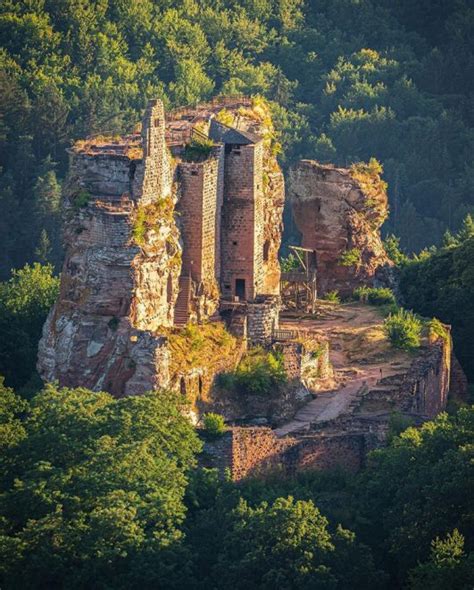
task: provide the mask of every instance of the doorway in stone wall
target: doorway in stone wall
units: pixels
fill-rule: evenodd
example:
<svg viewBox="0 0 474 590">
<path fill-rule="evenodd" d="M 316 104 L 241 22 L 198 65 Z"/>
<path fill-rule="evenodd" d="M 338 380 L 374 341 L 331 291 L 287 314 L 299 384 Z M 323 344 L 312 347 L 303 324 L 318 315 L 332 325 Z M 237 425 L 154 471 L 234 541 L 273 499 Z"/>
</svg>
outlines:
<svg viewBox="0 0 474 590">
<path fill-rule="evenodd" d="M 245 300 L 245 293 L 246 295 L 245 289 L 246 285 L 245 284 L 245 279 L 236 279 L 235 282 L 235 296 L 242 300 Z"/>
</svg>

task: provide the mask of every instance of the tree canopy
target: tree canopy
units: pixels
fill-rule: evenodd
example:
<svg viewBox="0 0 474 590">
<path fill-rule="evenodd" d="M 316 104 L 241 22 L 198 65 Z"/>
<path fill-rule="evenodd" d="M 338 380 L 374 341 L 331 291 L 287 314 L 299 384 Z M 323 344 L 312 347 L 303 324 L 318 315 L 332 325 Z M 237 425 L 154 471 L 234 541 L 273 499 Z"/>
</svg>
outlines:
<svg viewBox="0 0 474 590">
<path fill-rule="evenodd" d="M 472 12 L 469 1 L 421 3 L 414 9 L 407 0 L 385 1 L 320 0 L 305 3 L 301 0 L 217 0 L 120 1 L 96 0 L 48 2 L 43 0 L 5 0 L 0 7 L 0 102 L 1 106 L 0 141 L 0 203 L 3 213 L 0 223 L 0 278 L 7 278 L 9 271 L 34 260 L 59 264 L 58 195 L 67 167 L 66 149 L 73 139 L 97 132 L 113 134 L 131 129 L 139 119 L 148 97 L 160 96 L 168 107 L 194 103 L 220 93 L 260 94 L 272 101 L 275 120 L 282 136 L 284 164 L 304 156 L 346 165 L 375 156 L 384 165 L 392 213 L 386 229 L 400 236 L 402 245 L 411 252 L 441 240 L 446 229 L 456 231 L 466 213 L 473 211 L 473 124 L 470 104 L 473 86 Z"/>
</svg>

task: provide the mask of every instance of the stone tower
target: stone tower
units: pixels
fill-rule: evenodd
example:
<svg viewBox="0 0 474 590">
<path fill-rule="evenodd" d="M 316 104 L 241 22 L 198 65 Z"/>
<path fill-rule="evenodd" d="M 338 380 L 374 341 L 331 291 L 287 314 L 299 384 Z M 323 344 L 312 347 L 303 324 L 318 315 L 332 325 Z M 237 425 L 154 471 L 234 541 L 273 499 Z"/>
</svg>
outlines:
<svg viewBox="0 0 474 590">
<path fill-rule="evenodd" d="M 144 205 L 169 196 L 172 188 L 172 177 L 171 164 L 165 140 L 165 115 L 162 101 L 158 99 L 153 99 L 148 102 L 142 122 L 142 136 L 143 158 L 142 165 L 134 172 L 133 185 L 133 199 Z"/>
</svg>

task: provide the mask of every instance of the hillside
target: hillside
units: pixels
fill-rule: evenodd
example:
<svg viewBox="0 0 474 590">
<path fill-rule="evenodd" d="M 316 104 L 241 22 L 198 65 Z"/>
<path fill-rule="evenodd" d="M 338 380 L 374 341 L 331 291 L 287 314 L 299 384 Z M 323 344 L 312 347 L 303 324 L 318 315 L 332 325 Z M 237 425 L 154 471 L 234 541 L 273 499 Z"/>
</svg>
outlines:
<svg viewBox="0 0 474 590">
<path fill-rule="evenodd" d="M 112 134 L 129 130 L 139 118 L 148 96 L 162 96 L 167 107 L 195 103 L 220 93 L 261 94 L 273 101 L 286 164 L 307 157 L 346 166 L 375 156 L 384 166 L 392 214 L 384 230 L 401 236 L 402 246 L 410 252 L 440 241 L 446 228 L 456 231 L 467 212 L 473 210 L 472 183 L 473 123 L 470 102 L 473 80 L 472 15 L 469 1 L 412 4 L 407 0 L 388 2 L 337 0 L 268 2 L 173 1 L 162 3 L 145 0 L 139 3 L 98 1 L 29 2 L 8 0 L 0 6 L 0 36 L 3 49 L 0 55 L 1 104 L 0 163 L 3 173 L 0 188 L 0 203 L 4 214 L 0 222 L 0 279 L 32 259 L 60 264 L 61 250 L 58 226 L 60 186 L 64 180 L 70 141 L 94 133 Z"/>
</svg>

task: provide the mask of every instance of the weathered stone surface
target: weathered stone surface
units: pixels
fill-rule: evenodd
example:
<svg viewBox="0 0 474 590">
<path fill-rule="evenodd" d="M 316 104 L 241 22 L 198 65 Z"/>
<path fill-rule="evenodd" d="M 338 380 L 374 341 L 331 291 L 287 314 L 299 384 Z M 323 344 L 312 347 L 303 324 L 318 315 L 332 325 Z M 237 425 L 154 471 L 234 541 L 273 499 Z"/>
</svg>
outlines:
<svg viewBox="0 0 474 590">
<path fill-rule="evenodd" d="M 171 114 L 167 124 L 161 100 L 149 101 L 143 120 L 141 133 L 119 138 L 99 137 L 77 142 L 70 153 L 70 169 L 65 195 L 65 258 L 59 298 L 46 323 L 39 351 L 38 369 L 45 380 L 59 380 L 60 384 L 107 390 L 116 395 L 133 394 L 163 386 L 189 388 L 195 382 L 205 391 L 209 390 L 215 374 L 207 365 L 169 369 L 172 359 L 165 331 L 174 325 L 182 326 L 188 321 L 202 322 L 215 317 L 221 296 L 236 294 L 238 280 L 244 282 L 243 298 L 253 305 L 249 325 L 250 340 L 267 342 L 278 321 L 279 266 L 278 253 L 281 237 L 284 190 L 282 173 L 271 150 L 272 124 L 266 106 L 255 107 L 249 98 L 230 103 L 224 99 Z M 237 129 L 231 130 L 232 144 L 223 137 L 231 128 L 219 124 L 223 135 L 209 152 L 198 150 L 196 161 L 187 159 L 183 145 L 192 139 L 195 127 L 207 128 L 225 106 Z"/>
<path fill-rule="evenodd" d="M 450 394 L 461 399 L 466 397 L 468 392 L 468 380 L 464 372 L 462 367 L 454 353 L 453 353 L 451 357 L 451 366 L 450 389 Z"/>
<path fill-rule="evenodd" d="M 301 422 L 298 428 L 286 433 L 285 427 L 273 430 L 267 427 L 234 427 L 219 444 L 221 455 L 216 467 L 228 466 L 235 480 L 262 475 L 269 471 L 274 470 L 290 475 L 303 470 L 321 470 L 341 467 L 350 471 L 356 471 L 364 465 L 368 452 L 386 444 L 394 411 L 416 425 L 434 417 L 446 407 L 450 378 L 451 338 L 438 338 L 425 344 L 409 365 L 388 377 L 382 377 L 374 384 L 365 383 L 347 409 L 335 418 L 323 420 L 316 416 L 313 422 L 307 423 Z"/>
<path fill-rule="evenodd" d="M 180 246 L 178 230 L 173 216 L 159 217 L 151 228 L 144 222 L 144 235 L 141 245 L 133 240 L 132 231 L 141 207 L 173 199 L 170 184 L 171 172 L 169 159 L 160 141 L 164 134 L 163 107 L 154 101 L 147 111 L 143 128 L 144 160 L 136 161 L 125 155 L 123 146 L 105 146 L 101 155 L 91 153 L 81 145 L 71 152 L 69 177 L 65 197 L 64 236 L 66 255 L 61 278 L 60 295 L 47 320 L 39 347 L 38 370 L 45 381 L 58 380 L 61 385 L 86 387 L 96 390 L 107 390 L 118 396 L 145 392 L 168 384 L 168 360 L 166 339 L 157 333 L 158 327 L 173 325 L 173 312 L 178 290 Z"/>
<path fill-rule="evenodd" d="M 379 231 L 388 211 L 388 202 L 384 187 L 376 179 L 369 193 L 354 176 L 353 171 L 320 164 L 310 160 L 303 160 L 290 170 L 288 188 L 294 221 L 301 235 L 301 245 L 316 252 L 318 294 L 322 295 L 332 290 L 337 290 L 343 295 L 350 295 L 355 288 L 362 284 L 375 284 L 387 281 L 387 274 L 391 264 L 384 250 Z M 357 263 L 347 266 L 343 264 L 344 253 L 351 252 L 360 258 Z"/>
</svg>

